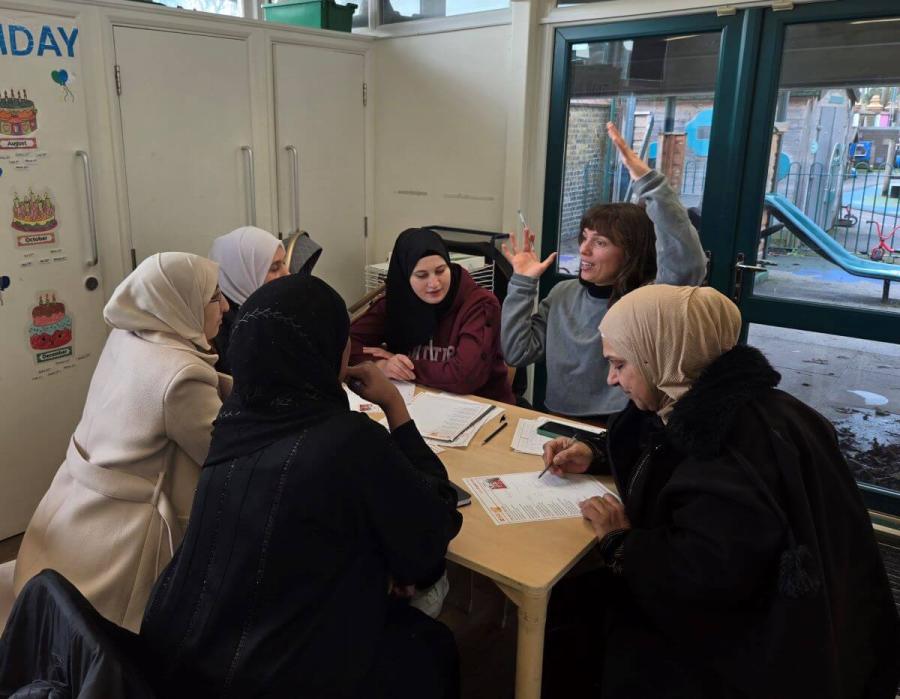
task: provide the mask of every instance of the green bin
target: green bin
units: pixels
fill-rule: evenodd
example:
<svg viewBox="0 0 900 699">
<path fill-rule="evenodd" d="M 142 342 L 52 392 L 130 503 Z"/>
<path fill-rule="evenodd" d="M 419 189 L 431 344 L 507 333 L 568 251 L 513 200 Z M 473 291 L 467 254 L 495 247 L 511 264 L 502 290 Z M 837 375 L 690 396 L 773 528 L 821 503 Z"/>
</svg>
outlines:
<svg viewBox="0 0 900 699">
<path fill-rule="evenodd" d="M 333 0 L 283 0 L 283 1 L 263 5 L 265 20 L 303 26 L 350 32 L 352 27 L 352 16 L 357 7 L 356 4 L 337 5 Z"/>
</svg>

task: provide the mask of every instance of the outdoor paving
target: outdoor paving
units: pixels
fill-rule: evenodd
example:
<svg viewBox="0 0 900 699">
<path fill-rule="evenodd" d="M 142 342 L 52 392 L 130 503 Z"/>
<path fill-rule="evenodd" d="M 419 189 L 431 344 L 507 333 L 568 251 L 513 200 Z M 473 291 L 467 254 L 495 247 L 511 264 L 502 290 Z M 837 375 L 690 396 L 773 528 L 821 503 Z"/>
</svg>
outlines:
<svg viewBox="0 0 900 699">
<path fill-rule="evenodd" d="M 881 303 L 883 283 L 879 280 L 854 276 L 817 255 L 806 253 L 779 254 L 770 252 L 766 259 L 771 265 L 767 267 L 767 272 L 759 275 L 755 283 L 755 293 L 762 296 L 827 303 L 849 307 L 891 312 L 900 314 L 900 284 L 895 282 L 891 286 L 888 303 Z M 900 265 L 900 255 L 897 260 Z"/>
</svg>

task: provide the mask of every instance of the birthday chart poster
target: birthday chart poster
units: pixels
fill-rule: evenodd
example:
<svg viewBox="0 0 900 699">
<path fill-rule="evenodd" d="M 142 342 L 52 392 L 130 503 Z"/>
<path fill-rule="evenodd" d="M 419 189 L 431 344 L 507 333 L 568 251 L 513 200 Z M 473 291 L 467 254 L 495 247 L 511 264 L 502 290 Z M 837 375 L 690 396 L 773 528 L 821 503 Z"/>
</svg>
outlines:
<svg viewBox="0 0 900 699">
<path fill-rule="evenodd" d="M 0 180 L 31 171 L 47 156 L 49 146 L 53 147 L 53 132 L 65 131 L 70 114 L 57 108 L 61 105 L 73 105 L 78 100 L 77 89 L 79 29 L 75 26 L 52 17 L 11 18 L 0 15 L 0 73 L 5 77 L 0 87 Z"/>
</svg>

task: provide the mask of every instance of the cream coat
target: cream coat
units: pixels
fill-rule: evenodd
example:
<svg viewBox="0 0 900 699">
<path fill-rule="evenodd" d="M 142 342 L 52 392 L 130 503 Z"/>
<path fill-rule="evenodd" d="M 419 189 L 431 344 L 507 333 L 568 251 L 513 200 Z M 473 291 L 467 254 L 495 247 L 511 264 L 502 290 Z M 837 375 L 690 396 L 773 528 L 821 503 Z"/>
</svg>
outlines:
<svg viewBox="0 0 900 699">
<path fill-rule="evenodd" d="M 217 267 L 205 259 L 178 253 L 163 253 L 145 261 L 116 291 L 104 313 L 113 328 L 101 355 L 87 395 L 83 415 L 70 441 L 65 459 L 27 527 L 16 563 L 14 583 L 16 595 L 30 578 L 45 568 L 55 569 L 72 582 L 105 618 L 137 632 L 153 584 L 183 537 L 200 469 L 209 449 L 213 422 L 230 387 L 230 378 L 217 374 L 212 365 L 218 357 L 201 348 L 204 304 L 214 291 Z"/>
</svg>

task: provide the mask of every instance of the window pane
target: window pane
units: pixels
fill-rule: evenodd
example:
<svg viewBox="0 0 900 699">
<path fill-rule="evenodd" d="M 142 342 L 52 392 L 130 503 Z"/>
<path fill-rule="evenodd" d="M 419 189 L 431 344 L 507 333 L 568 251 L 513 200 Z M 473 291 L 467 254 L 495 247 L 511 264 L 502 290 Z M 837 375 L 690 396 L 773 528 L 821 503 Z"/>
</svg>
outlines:
<svg viewBox="0 0 900 699">
<path fill-rule="evenodd" d="M 900 273 L 900 175 L 897 145 L 900 134 L 900 17 L 875 20 L 824 22 L 789 26 L 786 31 L 778 104 L 772 131 L 765 212 L 760 227 L 759 256 L 769 270 L 755 277 L 754 294 L 900 313 Z M 893 279 L 898 282 L 892 290 L 884 281 Z"/>
<path fill-rule="evenodd" d="M 712 33 L 573 44 L 570 53 L 569 95 L 563 192 L 558 245 L 558 270 L 564 274 L 577 274 L 579 222 L 584 212 L 595 204 L 626 201 L 631 197 L 630 180 L 606 134 L 605 122 L 615 121 L 627 142 L 653 166 L 665 174 L 687 207 L 702 208 L 721 35 Z"/>
<path fill-rule="evenodd" d="M 502 9 L 509 7 L 509 0 L 382 0 L 381 22 L 385 24 L 428 18 L 452 16 L 483 11 Z"/>
<path fill-rule="evenodd" d="M 841 447 L 855 477 L 859 481 L 900 492 L 900 345 L 762 325 L 750 324 L 748 343 L 761 349 L 782 376 L 780 388 L 815 408 L 835 425 Z"/>
<path fill-rule="evenodd" d="M 162 4 L 171 7 L 179 7 L 184 9 L 201 11 L 238 17 L 243 16 L 243 9 L 241 0 L 155 0 Z"/>
</svg>

